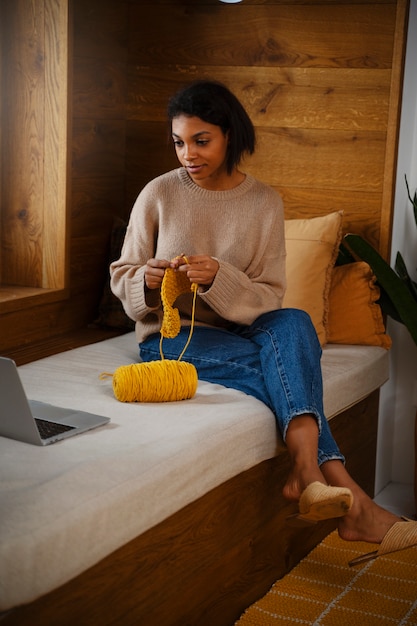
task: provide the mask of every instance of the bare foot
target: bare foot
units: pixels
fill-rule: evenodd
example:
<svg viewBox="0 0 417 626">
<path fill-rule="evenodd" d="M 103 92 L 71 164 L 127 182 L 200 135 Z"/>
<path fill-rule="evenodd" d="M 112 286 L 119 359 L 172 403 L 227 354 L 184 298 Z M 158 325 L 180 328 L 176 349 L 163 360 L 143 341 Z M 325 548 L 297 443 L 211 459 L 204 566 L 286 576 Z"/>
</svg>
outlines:
<svg viewBox="0 0 417 626">
<path fill-rule="evenodd" d="M 340 537 L 347 541 L 362 541 L 374 543 L 380 543 L 387 532 L 400 518 L 392 513 L 384 509 L 371 500 L 366 494 L 354 492 L 354 499 L 352 507 L 346 516 L 339 519 L 338 524 L 338 532 Z"/>
<path fill-rule="evenodd" d="M 384 537 L 386 533 L 400 518 L 392 513 L 382 508 L 373 501 L 350 476 L 343 465 L 338 461 L 330 461 L 322 464 L 321 469 L 326 480 L 331 484 L 337 486 L 345 486 L 352 490 L 353 498 L 353 504 L 349 512 L 338 521 L 338 531 L 341 538 L 347 541 L 362 541 L 374 543 L 380 543 Z"/>
<path fill-rule="evenodd" d="M 283 495 L 288 501 L 295 502 L 299 500 L 302 493 L 310 483 L 317 481 L 323 484 L 328 485 L 318 466 L 310 467 L 304 469 L 294 466 L 283 489 Z"/>
<path fill-rule="evenodd" d="M 318 437 L 318 428 L 316 420 L 313 415 L 308 414 L 297 417 L 290 422 L 286 436 L 286 441 L 291 461 L 291 471 L 283 490 L 284 497 L 290 501 L 298 501 L 305 488 L 310 484 L 316 481 L 328 485 L 349 488 L 353 495 L 353 503 L 351 508 L 344 517 L 339 518 L 338 525 L 338 531 L 341 538 L 347 541 L 362 541 L 374 543 L 380 543 L 387 532 L 400 518 L 377 505 L 359 486 L 350 476 L 341 460 L 334 459 L 325 462 L 319 467 L 317 461 Z"/>
<path fill-rule="evenodd" d="M 326 485 L 328 484 L 319 467 L 317 461 L 318 427 L 316 418 L 312 415 L 307 415 L 298 416 L 291 421 L 287 431 L 286 442 L 291 461 L 291 471 L 289 476 L 283 489 L 283 494 L 286 499 L 290 501 L 298 501 L 302 493 L 307 486 L 313 482 L 317 481 Z"/>
</svg>

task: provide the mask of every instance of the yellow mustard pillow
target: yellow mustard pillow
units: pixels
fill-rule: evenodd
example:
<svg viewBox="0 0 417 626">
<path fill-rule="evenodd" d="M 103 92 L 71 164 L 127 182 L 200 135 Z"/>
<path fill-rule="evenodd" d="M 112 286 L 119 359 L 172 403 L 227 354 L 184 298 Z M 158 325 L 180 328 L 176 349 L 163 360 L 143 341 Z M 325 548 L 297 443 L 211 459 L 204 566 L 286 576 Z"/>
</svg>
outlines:
<svg viewBox="0 0 417 626">
<path fill-rule="evenodd" d="M 342 233 L 342 212 L 337 211 L 327 215 L 313 218 L 285 220 L 285 235 L 287 255 L 287 288 L 283 303 L 284 307 L 303 309 L 309 314 L 315 327 L 321 345 L 326 344 L 326 330 L 328 310 L 328 298 L 331 281 L 331 275 L 337 256 Z"/>
<path fill-rule="evenodd" d="M 329 296 L 329 311 L 326 330 L 328 342 L 343 344 L 355 344 L 380 346 L 386 349 L 391 348 L 391 338 L 386 334 L 381 309 L 377 302 L 380 296 L 379 286 L 375 284 L 376 278 L 367 262 L 355 262 L 333 268 L 331 286 Z"/>
</svg>

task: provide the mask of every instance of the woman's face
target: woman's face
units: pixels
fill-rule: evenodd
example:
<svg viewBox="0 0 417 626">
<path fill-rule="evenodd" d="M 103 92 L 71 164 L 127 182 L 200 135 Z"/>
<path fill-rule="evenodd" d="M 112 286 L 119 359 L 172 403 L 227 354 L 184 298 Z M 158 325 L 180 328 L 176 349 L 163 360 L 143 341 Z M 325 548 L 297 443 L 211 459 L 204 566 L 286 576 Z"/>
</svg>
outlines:
<svg viewBox="0 0 417 626">
<path fill-rule="evenodd" d="M 172 135 L 177 156 L 181 164 L 187 171 L 192 180 L 201 187 L 211 190 L 221 190 L 230 186 L 230 182 L 226 167 L 226 159 L 228 143 L 228 136 L 224 134 L 220 127 L 206 122 L 197 117 L 192 117 L 181 115 L 172 119 Z"/>
</svg>

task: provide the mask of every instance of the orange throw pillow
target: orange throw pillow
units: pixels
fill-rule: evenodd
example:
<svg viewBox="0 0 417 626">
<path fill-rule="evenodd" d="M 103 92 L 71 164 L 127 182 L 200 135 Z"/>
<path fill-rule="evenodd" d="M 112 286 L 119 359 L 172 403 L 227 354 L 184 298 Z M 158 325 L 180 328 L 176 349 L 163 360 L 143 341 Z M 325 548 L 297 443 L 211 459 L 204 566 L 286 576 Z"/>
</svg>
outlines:
<svg viewBox="0 0 417 626">
<path fill-rule="evenodd" d="M 380 346 L 386 349 L 391 347 L 391 339 L 386 333 L 381 309 L 377 302 L 380 296 L 380 290 L 376 284 L 376 278 L 367 262 L 355 262 L 350 264 L 333 267 L 331 286 L 329 294 L 329 309 L 326 328 L 327 341 L 330 343 Z"/>
</svg>

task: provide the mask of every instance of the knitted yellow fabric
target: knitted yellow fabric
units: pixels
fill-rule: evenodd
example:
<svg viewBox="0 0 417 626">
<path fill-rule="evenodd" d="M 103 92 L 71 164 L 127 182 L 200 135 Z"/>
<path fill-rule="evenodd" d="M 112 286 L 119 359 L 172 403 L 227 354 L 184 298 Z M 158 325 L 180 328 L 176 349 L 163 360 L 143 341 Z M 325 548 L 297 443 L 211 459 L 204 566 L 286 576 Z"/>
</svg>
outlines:
<svg viewBox="0 0 417 626">
<path fill-rule="evenodd" d="M 168 267 L 165 272 L 161 287 L 161 299 L 164 313 L 161 331 L 162 336 L 168 338 L 173 338 L 177 336 L 181 328 L 181 323 L 178 309 L 173 307 L 174 303 L 180 295 L 194 291 L 198 287 L 196 283 L 191 284 L 185 272 L 178 271 Z"/>
<path fill-rule="evenodd" d="M 160 333 L 160 351 L 161 359 L 164 359 L 162 347 L 162 341 L 164 337 L 169 338 L 175 338 L 179 333 L 181 329 L 181 322 L 178 309 L 173 307 L 173 305 L 179 296 L 183 294 L 192 292 L 194 293 L 192 309 L 192 316 L 189 336 L 185 346 L 177 361 L 181 360 L 189 344 L 193 332 L 195 311 L 196 297 L 198 287 L 198 283 L 191 283 L 185 273 L 168 267 L 165 271 L 161 286 L 161 299 L 164 313 Z M 175 258 L 183 258 L 187 264 L 188 260 L 185 255 L 181 255 Z"/>
</svg>

